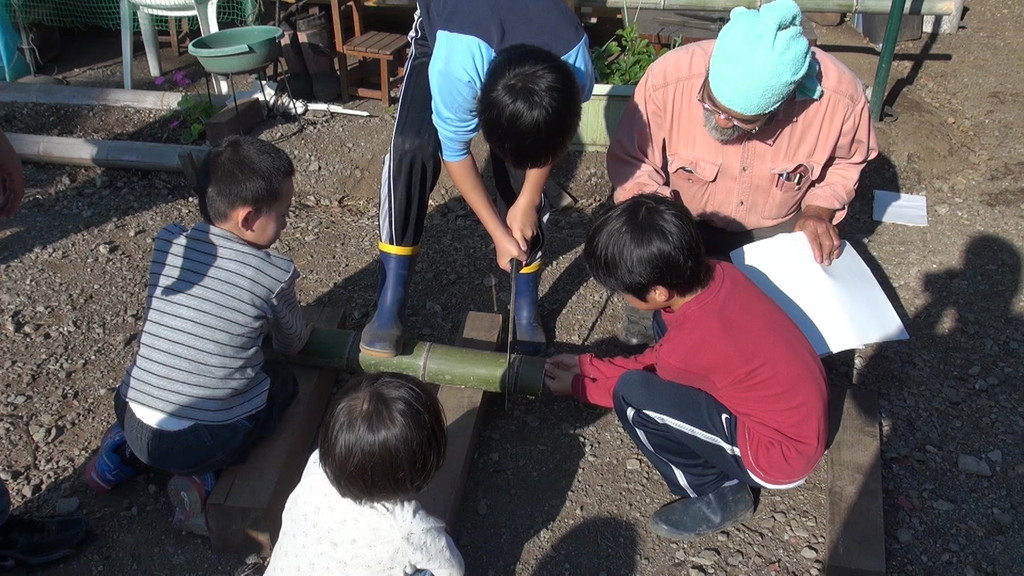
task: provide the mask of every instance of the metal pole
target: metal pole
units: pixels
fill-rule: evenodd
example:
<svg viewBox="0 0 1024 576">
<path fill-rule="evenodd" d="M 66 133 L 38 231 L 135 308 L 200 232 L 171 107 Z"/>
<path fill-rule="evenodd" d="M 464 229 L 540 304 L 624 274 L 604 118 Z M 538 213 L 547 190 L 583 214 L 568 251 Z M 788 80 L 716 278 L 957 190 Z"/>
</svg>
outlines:
<svg viewBox="0 0 1024 576">
<path fill-rule="evenodd" d="M 490 352 L 426 342 L 407 342 L 401 354 L 393 358 L 378 358 L 359 353 L 359 334 L 353 331 L 315 327 L 306 345 L 296 356 L 288 358 L 294 362 L 316 366 L 334 366 L 344 370 L 369 372 L 390 371 L 414 376 L 431 383 L 449 386 L 474 388 L 487 391 L 529 395 L 539 395 L 543 386 L 544 358 L 514 355 L 506 366 L 506 353 Z"/>
<path fill-rule="evenodd" d="M 887 85 L 899 31 L 902 20 L 904 7 L 906 0 L 893 0 L 892 7 L 889 13 L 888 19 L 874 82 L 871 89 L 870 106 L 870 113 L 872 120 L 879 122 L 882 118 L 882 110 L 887 91 Z"/>
<path fill-rule="evenodd" d="M 759 8 L 771 0 L 628 0 L 629 9 L 693 10 L 728 11 L 735 7 Z M 897 0 L 795 0 L 804 13 L 819 12 L 838 13 L 891 14 Z M 915 0 L 908 5 L 903 1 L 899 1 L 899 12 L 914 15 L 949 15 L 955 12 L 955 0 Z M 621 9 L 622 0 L 576 0 L 579 8 L 590 8 Z"/>
</svg>

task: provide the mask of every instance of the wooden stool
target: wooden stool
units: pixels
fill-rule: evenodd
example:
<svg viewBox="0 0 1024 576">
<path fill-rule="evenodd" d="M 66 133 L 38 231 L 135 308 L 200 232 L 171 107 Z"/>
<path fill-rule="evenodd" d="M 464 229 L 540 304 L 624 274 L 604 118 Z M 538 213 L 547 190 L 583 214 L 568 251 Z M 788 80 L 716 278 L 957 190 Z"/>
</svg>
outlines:
<svg viewBox="0 0 1024 576">
<path fill-rule="evenodd" d="M 379 90 L 351 82 L 349 84 L 349 95 L 355 95 L 380 99 L 385 107 L 390 106 L 391 102 L 390 92 L 392 87 L 400 83 L 403 73 L 401 64 L 394 79 L 390 74 L 391 63 L 401 56 L 403 59 L 410 43 L 407 36 L 399 34 L 372 31 L 357 36 L 345 43 L 342 49 L 343 54 L 359 58 L 361 64 L 366 59 L 376 59 L 379 64 Z"/>
</svg>

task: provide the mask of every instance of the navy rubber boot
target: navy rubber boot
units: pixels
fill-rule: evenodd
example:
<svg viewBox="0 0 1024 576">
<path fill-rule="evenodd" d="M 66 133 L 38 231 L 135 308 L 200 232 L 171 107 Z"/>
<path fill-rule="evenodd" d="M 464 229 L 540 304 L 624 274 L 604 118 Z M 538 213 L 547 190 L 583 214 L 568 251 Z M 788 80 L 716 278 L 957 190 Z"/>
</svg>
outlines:
<svg viewBox="0 0 1024 576">
<path fill-rule="evenodd" d="M 721 531 L 751 518 L 754 510 L 754 502 L 750 488 L 744 484 L 736 482 L 728 486 L 723 486 L 706 495 L 690 498 L 682 498 L 665 505 L 653 514 L 650 520 L 650 526 L 653 532 L 665 538 L 684 541 L 693 540 Z"/>
<path fill-rule="evenodd" d="M 373 317 L 362 330 L 359 350 L 371 356 L 389 358 L 397 355 L 402 347 L 406 300 L 415 258 L 415 248 L 401 248 L 411 254 L 397 254 L 381 249 L 378 262 L 379 279 L 377 305 Z"/>
<path fill-rule="evenodd" d="M 538 263 L 528 267 L 529 272 L 519 272 L 516 276 L 515 327 L 516 336 L 515 351 L 519 354 L 527 356 L 540 356 L 545 352 L 547 343 L 545 334 L 538 317 L 538 302 L 539 280 L 541 267 Z"/>
</svg>

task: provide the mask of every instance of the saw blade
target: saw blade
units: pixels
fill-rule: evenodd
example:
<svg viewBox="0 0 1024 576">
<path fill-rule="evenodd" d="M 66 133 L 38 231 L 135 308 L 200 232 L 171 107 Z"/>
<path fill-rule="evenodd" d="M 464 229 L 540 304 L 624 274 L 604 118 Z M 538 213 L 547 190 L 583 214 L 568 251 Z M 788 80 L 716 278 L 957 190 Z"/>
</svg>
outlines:
<svg viewBox="0 0 1024 576">
<path fill-rule="evenodd" d="M 506 382 L 504 387 L 505 407 L 507 410 L 508 402 L 509 390 L 512 384 L 512 352 L 514 340 L 515 314 L 516 291 L 517 277 L 523 264 L 517 259 L 513 258 L 510 262 L 510 294 L 506 362 L 506 371 L 505 369 Z"/>
</svg>

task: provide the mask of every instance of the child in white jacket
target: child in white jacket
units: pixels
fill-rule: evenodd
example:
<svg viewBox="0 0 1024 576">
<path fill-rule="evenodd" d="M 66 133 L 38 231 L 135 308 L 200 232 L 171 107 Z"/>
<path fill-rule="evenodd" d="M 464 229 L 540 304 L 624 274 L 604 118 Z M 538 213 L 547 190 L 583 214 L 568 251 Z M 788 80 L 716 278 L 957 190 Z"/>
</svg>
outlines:
<svg viewBox="0 0 1024 576">
<path fill-rule="evenodd" d="M 445 417 L 436 396 L 421 381 L 405 375 L 382 373 L 359 376 L 349 384 L 338 402 L 328 412 L 320 432 L 319 449 L 311 455 L 300 482 L 289 497 L 283 513 L 282 528 L 265 576 L 301 574 L 390 575 L 432 574 L 436 576 L 463 576 L 463 559 L 446 531 L 443 522 L 424 511 L 414 497 L 430 482 L 444 460 L 447 439 Z"/>
</svg>

